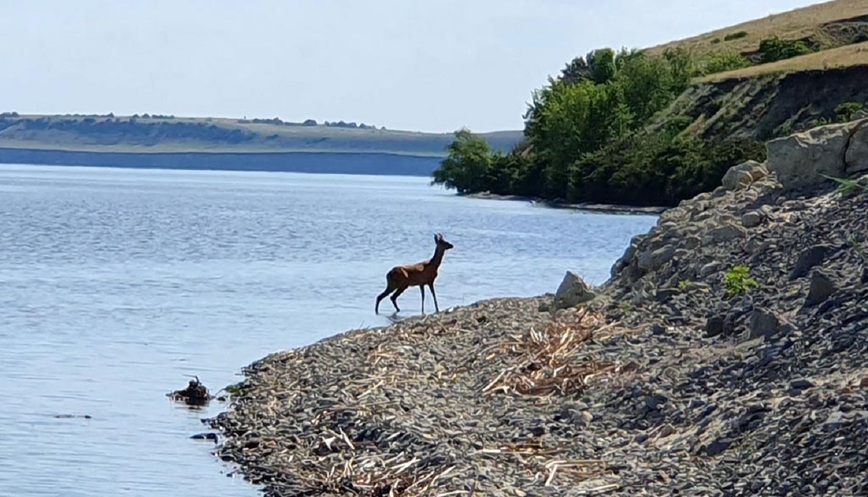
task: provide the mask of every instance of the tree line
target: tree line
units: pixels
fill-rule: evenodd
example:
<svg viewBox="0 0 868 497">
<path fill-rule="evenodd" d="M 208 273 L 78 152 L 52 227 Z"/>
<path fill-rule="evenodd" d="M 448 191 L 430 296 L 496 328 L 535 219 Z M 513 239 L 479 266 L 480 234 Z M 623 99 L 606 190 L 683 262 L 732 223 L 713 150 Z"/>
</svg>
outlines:
<svg viewBox="0 0 868 497">
<path fill-rule="evenodd" d="M 556 77 L 549 77 L 546 85 L 534 92 L 525 116 L 524 140 L 508 153 L 495 152 L 481 139 L 465 128 L 456 132 L 446 158 L 434 175 L 433 183 L 457 189 L 461 193 L 488 191 L 492 193 L 524 195 L 565 202 L 599 202 L 640 205 L 671 205 L 717 186 L 728 167 L 746 159 L 764 160 L 765 148 L 760 142 L 747 138 L 702 138 L 685 131 L 693 119 L 681 115 L 649 127 L 654 115 L 666 108 L 689 86 L 691 78 L 700 72 L 708 72 L 709 61 L 718 70 L 741 64 L 741 60 L 731 61 L 710 60 L 698 65 L 684 50 L 669 50 L 659 56 L 650 56 L 640 50 L 617 50 L 606 48 L 573 59 Z"/>
</svg>

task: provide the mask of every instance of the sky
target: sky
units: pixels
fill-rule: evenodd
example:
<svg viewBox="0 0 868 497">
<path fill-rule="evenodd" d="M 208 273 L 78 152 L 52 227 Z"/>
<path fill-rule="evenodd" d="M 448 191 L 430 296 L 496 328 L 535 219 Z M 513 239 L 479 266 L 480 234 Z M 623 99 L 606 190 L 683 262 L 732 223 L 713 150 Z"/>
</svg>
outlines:
<svg viewBox="0 0 868 497">
<path fill-rule="evenodd" d="M 49 114 L 90 113 L 125 115 L 146 113 L 217 117 L 360 122 L 396 129 L 449 133 L 464 126 L 476 132 L 523 128 L 522 116 L 534 90 L 545 84 L 547 76 L 557 74 L 569 60 L 597 48 L 648 47 L 811 4 L 817 0 L 613 0 L 603 1 L 555 0 L 119 0 L 0 0 L 0 111 Z"/>
</svg>

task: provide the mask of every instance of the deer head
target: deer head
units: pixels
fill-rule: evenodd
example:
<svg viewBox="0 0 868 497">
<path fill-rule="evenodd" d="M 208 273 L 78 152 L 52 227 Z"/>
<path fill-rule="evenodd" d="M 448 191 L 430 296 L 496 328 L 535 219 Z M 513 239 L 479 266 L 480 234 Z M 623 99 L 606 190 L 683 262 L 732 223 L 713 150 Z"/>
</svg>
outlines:
<svg viewBox="0 0 868 497">
<path fill-rule="evenodd" d="M 442 248 L 443 251 L 448 250 L 454 248 L 454 245 L 447 241 L 443 237 L 441 233 L 437 233 L 434 238 L 436 244 L 438 248 Z"/>
</svg>

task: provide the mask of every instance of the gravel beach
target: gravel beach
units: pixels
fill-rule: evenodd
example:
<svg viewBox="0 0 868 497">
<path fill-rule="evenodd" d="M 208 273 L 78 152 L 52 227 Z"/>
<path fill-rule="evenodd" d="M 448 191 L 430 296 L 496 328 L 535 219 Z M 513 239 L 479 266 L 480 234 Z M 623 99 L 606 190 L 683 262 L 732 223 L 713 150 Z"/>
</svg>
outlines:
<svg viewBox="0 0 868 497">
<path fill-rule="evenodd" d="M 560 295 L 490 300 L 424 317 L 409 318 L 390 327 L 352 331 L 300 349 L 276 353 L 250 365 L 229 410 L 210 421 L 224 436 L 216 454 L 237 464 L 247 479 L 264 485 L 266 495 L 470 495 L 487 496 L 564 495 L 868 495 L 868 176 L 844 188 L 821 175 L 858 177 L 868 171 L 868 127 L 861 121 L 819 128 L 770 143 L 768 163 L 747 163 L 731 168 L 721 187 L 664 212 L 652 232 L 635 238 L 602 287 L 569 289 L 592 294 L 579 305 L 564 306 Z"/>
</svg>

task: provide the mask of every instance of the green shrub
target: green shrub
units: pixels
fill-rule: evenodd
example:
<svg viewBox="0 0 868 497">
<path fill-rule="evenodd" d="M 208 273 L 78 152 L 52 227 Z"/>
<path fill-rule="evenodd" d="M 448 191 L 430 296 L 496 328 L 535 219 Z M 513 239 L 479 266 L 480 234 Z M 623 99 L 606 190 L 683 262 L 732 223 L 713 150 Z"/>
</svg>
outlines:
<svg viewBox="0 0 868 497">
<path fill-rule="evenodd" d="M 848 102 L 840 105 L 836 107 L 835 112 L 837 117 L 839 121 L 844 122 L 851 120 L 852 116 L 858 112 L 862 111 L 865 107 L 864 104 L 856 102 Z"/>
<path fill-rule="evenodd" d="M 774 36 L 761 41 L 759 49 L 763 63 L 768 63 L 808 54 L 815 51 L 803 41 L 797 40 L 781 40 L 778 36 Z"/>
<path fill-rule="evenodd" d="M 745 31 L 740 31 L 738 32 L 732 33 L 725 35 L 724 40 L 725 41 L 729 41 L 737 39 L 739 39 L 747 37 L 748 33 Z"/>
<path fill-rule="evenodd" d="M 459 193 L 478 192 L 486 189 L 489 170 L 494 159 L 494 153 L 488 142 L 466 129 L 462 129 L 454 133 L 455 139 L 448 147 L 448 155 L 441 163 L 440 168 L 435 171 L 432 184 L 441 184 L 449 188 L 455 188 Z"/>
<path fill-rule="evenodd" d="M 710 43 L 713 44 L 717 44 L 721 43 L 721 39 L 719 38 L 713 38 Z"/>
<path fill-rule="evenodd" d="M 740 265 L 734 267 L 725 274 L 725 285 L 727 298 L 730 298 L 746 294 L 754 289 L 759 287 L 759 283 L 754 278 L 750 277 L 750 268 L 746 266 Z"/>
<path fill-rule="evenodd" d="M 705 64 L 705 74 L 712 74 L 730 71 L 748 67 L 750 64 L 746 58 L 737 52 L 731 51 L 717 54 L 710 57 Z"/>
</svg>

